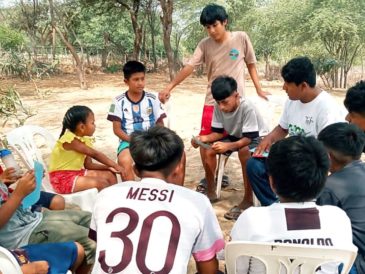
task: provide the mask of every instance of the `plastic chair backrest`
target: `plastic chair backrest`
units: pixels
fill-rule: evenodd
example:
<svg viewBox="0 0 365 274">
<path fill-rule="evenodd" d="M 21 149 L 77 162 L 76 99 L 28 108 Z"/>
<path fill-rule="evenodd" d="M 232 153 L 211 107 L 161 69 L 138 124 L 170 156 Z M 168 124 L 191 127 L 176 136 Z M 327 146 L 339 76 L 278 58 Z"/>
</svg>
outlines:
<svg viewBox="0 0 365 274">
<path fill-rule="evenodd" d="M 56 141 L 54 137 L 45 129 L 41 127 L 32 125 L 24 125 L 24 126 L 16 128 L 7 134 L 7 140 L 9 145 L 13 148 L 19 153 L 27 168 L 33 168 L 34 162 L 32 161 L 36 160 L 42 163 L 46 171 L 47 167 L 43 160 L 42 155 L 35 141 L 35 136 L 38 135 L 44 139 L 44 143 L 51 149 L 54 145 Z"/>
<path fill-rule="evenodd" d="M 17 261 L 13 255 L 12 256 L 11 252 L 6 249 L 2 247 L 0 247 L 0 272 L 2 272 L 2 274 L 22 274 L 21 268 L 20 267 Z"/>
<path fill-rule="evenodd" d="M 314 246 L 293 244 L 258 242 L 233 241 L 226 244 L 225 251 L 226 268 L 228 274 L 236 274 L 236 261 L 239 256 L 247 256 L 254 257 L 263 262 L 266 267 L 266 273 L 286 273 L 280 271 L 285 268 L 287 274 L 292 274 L 298 272 L 298 266 L 300 266 L 300 274 L 311 274 L 315 273 L 319 266 L 329 262 L 339 262 L 343 263 L 343 268 L 340 274 L 345 274 L 349 273 L 357 254 L 357 249 L 355 246 L 350 250 L 341 249 L 325 246 Z"/>
<path fill-rule="evenodd" d="M 47 170 L 47 166 L 44 162 L 40 148 L 37 145 L 35 141 L 35 137 L 38 136 L 42 137 L 43 144 L 47 145 L 47 149 L 51 150 L 55 144 L 56 140 L 47 130 L 39 126 L 31 125 L 24 125 L 24 126 L 16 128 L 7 134 L 7 140 L 10 147 L 17 152 L 25 166 L 29 169 L 32 169 L 34 166 L 34 160 L 36 160 L 42 164 L 46 172 Z M 45 191 L 54 192 L 54 190 L 48 179 L 43 180 L 42 187 Z M 45 176 L 48 176 L 47 172 Z"/>
</svg>

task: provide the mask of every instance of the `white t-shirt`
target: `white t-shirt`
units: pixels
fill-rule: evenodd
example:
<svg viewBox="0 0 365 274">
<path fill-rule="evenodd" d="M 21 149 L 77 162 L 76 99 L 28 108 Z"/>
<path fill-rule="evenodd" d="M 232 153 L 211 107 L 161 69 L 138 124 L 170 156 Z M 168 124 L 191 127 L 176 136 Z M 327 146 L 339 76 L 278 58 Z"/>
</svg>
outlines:
<svg viewBox="0 0 365 274">
<path fill-rule="evenodd" d="M 107 119 L 111 121 L 120 121 L 122 129 L 125 133 L 129 135 L 136 131 L 146 130 L 155 125 L 157 121 L 161 119 L 166 117 L 166 115 L 157 96 L 149 92 L 144 92 L 142 97 L 140 101 L 136 102 L 131 101 L 128 97 L 127 92 L 126 92 L 114 98 L 114 100 L 110 107 Z"/>
<path fill-rule="evenodd" d="M 289 136 L 300 135 L 317 137 L 320 131 L 330 124 L 343 121 L 345 120 L 345 114 L 342 109 L 326 91 L 322 91 L 315 99 L 307 103 L 303 103 L 299 100 L 294 101 L 289 99 L 286 101 L 282 115 L 279 124 L 282 128 L 288 130 Z"/>
<path fill-rule="evenodd" d="M 308 202 L 304 203 L 275 203 L 266 207 L 252 207 L 243 212 L 235 223 L 231 232 L 232 241 L 278 242 L 287 243 L 326 246 L 332 246 L 340 248 L 353 248 L 351 224 L 349 218 L 343 210 L 334 206 L 318 206 L 313 202 Z M 264 265 L 258 259 L 246 257 L 240 257 L 237 261 L 238 273 L 262 274 L 266 273 Z M 321 270 L 315 273 L 337 273 L 337 264 L 332 263 L 321 266 Z"/>
<path fill-rule="evenodd" d="M 186 273 L 188 262 L 192 253 L 196 261 L 206 261 L 212 259 L 218 251 L 224 248 L 223 236 L 213 209 L 208 199 L 203 195 L 183 187 L 167 183 L 158 179 L 146 178 L 138 182 L 124 182 L 107 188 L 99 193 L 93 212 L 90 228 L 90 235 L 96 234 L 97 241 L 96 260 L 92 273 L 130 273 L 151 273 L 161 271 L 165 273 Z"/>
</svg>

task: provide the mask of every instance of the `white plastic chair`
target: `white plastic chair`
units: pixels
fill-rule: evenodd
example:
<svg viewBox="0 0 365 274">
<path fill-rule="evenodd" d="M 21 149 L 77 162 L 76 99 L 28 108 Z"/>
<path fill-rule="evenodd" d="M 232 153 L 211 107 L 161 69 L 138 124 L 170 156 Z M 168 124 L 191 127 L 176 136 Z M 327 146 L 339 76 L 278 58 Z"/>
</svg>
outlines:
<svg viewBox="0 0 365 274">
<path fill-rule="evenodd" d="M 34 167 L 34 160 L 36 160 L 42 164 L 46 172 L 48 166 L 44 163 L 41 150 L 37 145 L 35 140 L 35 136 L 41 136 L 44 142 L 50 150 L 55 144 L 56 140 L 47 130 L 41 127 L 32 125 L 26 125 L 14 129 L 6 135 L 9 146 L 18 154 L 26 168 L 31 169 Z M 58 194 L 64 197 L 66 204 L 76 204 L 83 210 L 91 212 L 98 192 L 96 188 L 86 190 L 69 194 Z M 53 193 L 56 193 L 49 181 L 49 176 L 47 171 L 42 183 L 42 190 Z"/>
<path fill-rule="evenodd" d="M 254 257 L 263 262 L 266 267 L 266 273 L 270 274 L 271 273 L 279 274 L 285 268 L 287 274 L 295 274 L 300 266 L 300 274 L 311 274 L 315 273 L 318 267 L 326 263 L 332 262 L 343 263 L 343 268 L 340 274 L 347 274 L 350 270 L 353 264 L 357 254 L 357 249 L 355 246 L 351 249 L 347 250 L 330 247 L 293 244 L 274 243 L 262 242 L 233 241 L 226 244 L 225 251 L 226 269 L 228 274 L 236 274 L 236 261 L 239 256 L 247 256 Z"/>
<path fill-rule="evenodd" d="M 22 274 L 22 271 L 17 261 L 10 251 L 2 247 L 0 247 L 0 272 L 2 272 L 2 274 Z"/>
</svg>

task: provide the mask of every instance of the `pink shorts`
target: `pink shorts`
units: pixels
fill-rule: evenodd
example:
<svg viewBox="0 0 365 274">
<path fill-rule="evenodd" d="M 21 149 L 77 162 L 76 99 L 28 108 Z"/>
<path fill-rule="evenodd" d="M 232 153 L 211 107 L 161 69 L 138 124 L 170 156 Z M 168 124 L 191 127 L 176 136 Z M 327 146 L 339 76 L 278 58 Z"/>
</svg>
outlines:
<svg viewBox="0 0 365 274">
<path fill-rule="evenodd" d="M 211 128 L 212 121 L 214 109 L 214 106 L 208 105 L 204 105 L 202 116 L 201 125 L 201 130 L 199 134 L 200 135 L 207 135 L 211 133 L 212 133 Z"/>
<path fill-rule="evenodd" d="M 85 176 L 87 172 L 86 168 L 81 170 L 67 170 L 53 171 L 49 173 L 50 181 L 54 189 L 57 193 L 64 194 L 68 194 L 73 192 L 75 184 L 76 181 L 79 176 Z"/>
</svg>

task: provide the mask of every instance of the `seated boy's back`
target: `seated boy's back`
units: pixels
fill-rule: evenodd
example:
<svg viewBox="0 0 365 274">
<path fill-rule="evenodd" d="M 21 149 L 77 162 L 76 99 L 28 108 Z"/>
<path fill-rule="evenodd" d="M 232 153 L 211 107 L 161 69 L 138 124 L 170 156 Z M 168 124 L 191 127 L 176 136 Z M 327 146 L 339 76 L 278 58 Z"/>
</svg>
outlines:
<svg viewBox="0 0 365 274">
<path fill-rule="evenodd" d="M 353 248 L 350 221 L 344 211 L 336 207 L 330 206 L 316 206 L 313 200 L 323 188 L 329 168 L 329 162 L 327 154 L 323 146 L 313 137 L 294 136 L 277 142 L 272 147 L 267 162 L 270 173 L 270 183 L 273 190 L 279 197 L 280 203 L 275 203 L 267 207 L 253 208 L 248 209 L 241 214 L 234 226 L 231 233 L 232 241 L 254 241 L 290 243 L 312 245 L 332 246 L 340 248 L 349 249 Z M 246 257 L 239 261 L 239 273 L 266 273 L 265 268 L 257 259 Z M 329 263 L 321 266 L 321 273 L 337 273 L 338 264 Z"/>
<path fill-rule="evenodd" d="M 107 273 L 110 269 L 117 273 L 121 272 L 130 273 L 186 273 L 188 262 L 192 253 L 197 263 L 198 270 L 202 273 L 214 273 L 217 268 L 216 253 L 224 247 L 224 240 L 216 217 L 208 199 L 201 195 L 183 187 L 185 163 L 182 140 L 168 129 L 161 127 L 154 127 L 145 132 L 132 135 L 131 146 L 131 153 L 135 162 L 137 174 L 142 178 L 141 182 L 128 182 L 120 184 L 99 193 L 93 214 L 91 225 L 90 235 L 97 239 L 97 258 L 93 273 Z M 207 266 L 211 272 L 205 272 Z"/>
<path fill-rule="evenodd" d="M 110 107 L 107 119 L 113 122 L 113 128 L 114 134 L 121 140 L 117 149 L 118 163 L 126 169 L 126 175 L 121 176 L 123 180 L 134 180 L 134 175 L 132 167 L 133 161 L 130 156 L 129 147 L 130 136 L 133 132 L 145 130 L 157 124 L 159 125 L 163 125 L 163 119 L 166 115 L 157 96 L 149 92 L 144 91 L 145 83 L 145 67 L 142 63 L 135 61 L 129 61 L 123 66 L 124 77 L 124 81 L 128 88 L 126 92 L 116 97 Z"/>
<path fill-rule="evenodd" d="M 354 125 L 343 123 L 336 123 L 327 127 L 320 132 L 318 139 L 322 141 L 329 153 L 331 160 L 331 164 L 330 168 L 331 174 L 327 179 L 325 187 L 317 199 L 317 204 L 322 205 L 334 205 L 344 210 L 350 219 L 351 223 L 354 243 L 358 248 L 358 255 L 355 262 L 357 273 L 365 273 L 365 182 L 365 164 L 360 159 L 365 142 L 365 134 L 361 129 Z"/>
</svg>

